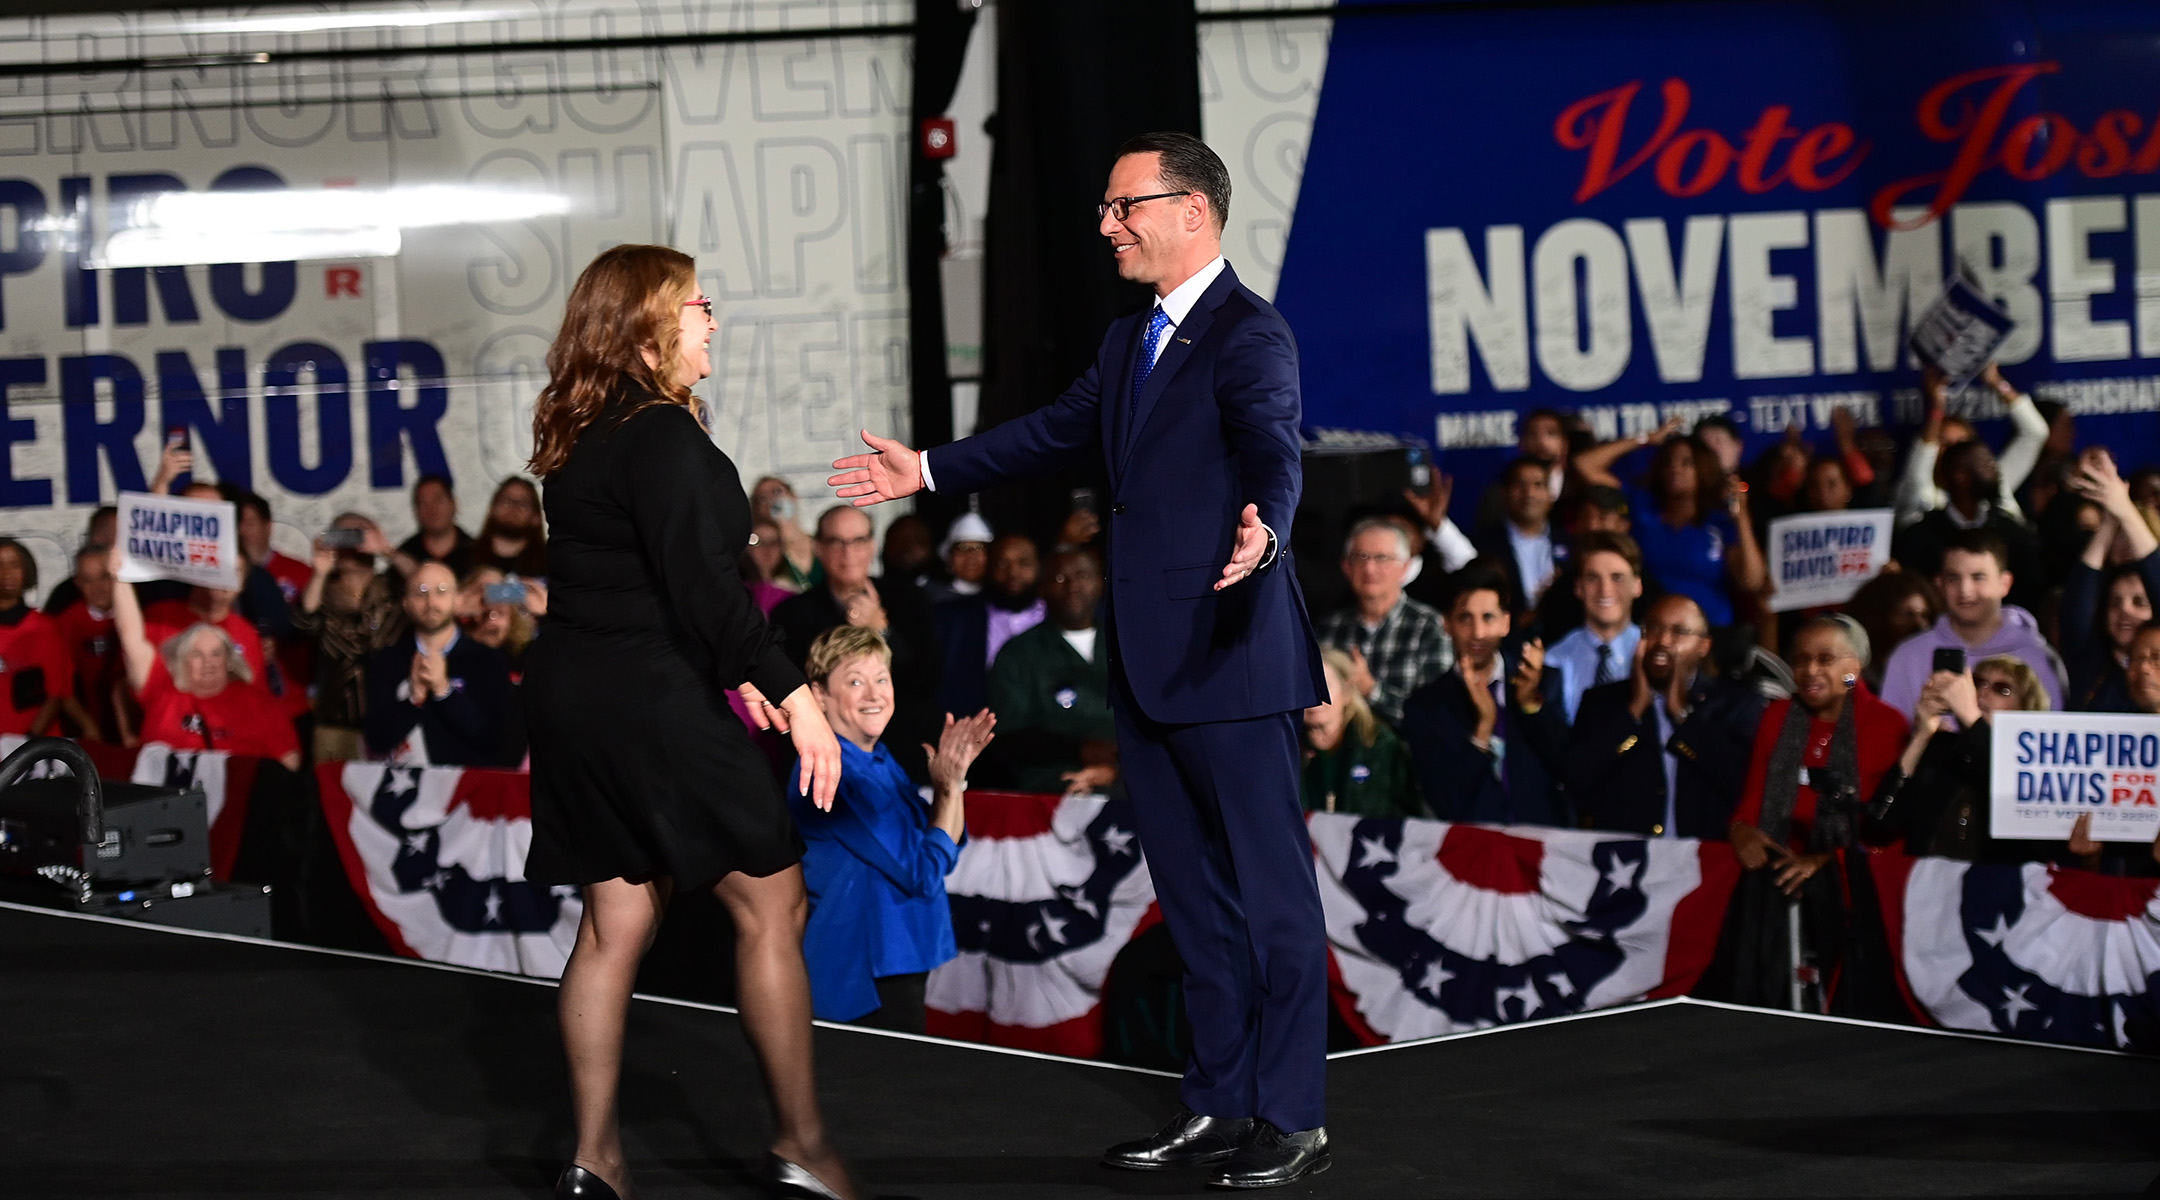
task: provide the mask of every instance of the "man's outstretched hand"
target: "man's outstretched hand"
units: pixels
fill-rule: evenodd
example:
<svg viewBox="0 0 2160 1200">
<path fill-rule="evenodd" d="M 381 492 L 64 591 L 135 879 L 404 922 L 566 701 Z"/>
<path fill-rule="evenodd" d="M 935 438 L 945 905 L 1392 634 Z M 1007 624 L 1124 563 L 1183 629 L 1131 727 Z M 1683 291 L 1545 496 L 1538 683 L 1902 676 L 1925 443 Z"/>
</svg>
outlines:
<svg viewBox="0 0 2160 1200">
<path fill-rule="evenodd" d="M 1249 577 L 1257 567 L 1266 551 L 1269 538 L 1268 530 L 1258 518 L 1256 504 L 1247 504 L 1241 514 L 1236 543 L 1231 558 L 1224 570 L 1222 578 L 1214 585 L 1214 590 L 1220 591 Z"/>
<path fill-rule="evenodd" d="M 873 452 L 838 459 L 832 465 L 836 472 L 828 481 L 840 497 L 851 498 L 854 506 L 863 507 L 912 495 L 924 488 L 920 453 L 892 440 L 875 436 L 866 430 L 860 435 Z"/>
</svg>

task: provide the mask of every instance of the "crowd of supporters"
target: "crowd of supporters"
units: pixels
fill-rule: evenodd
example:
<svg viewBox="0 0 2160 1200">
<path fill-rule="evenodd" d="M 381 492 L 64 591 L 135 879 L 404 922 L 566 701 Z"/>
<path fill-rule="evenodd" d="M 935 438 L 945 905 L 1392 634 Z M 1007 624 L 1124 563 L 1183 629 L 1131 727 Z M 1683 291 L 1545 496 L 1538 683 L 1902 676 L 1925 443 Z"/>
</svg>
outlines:
<svg viewBox="0 0 2160 1200">
<path fill-rule="evenodd" d="M 1797 894 L 1842 848 L 1870 844 L 1990 862 L 2047 859 L 2113 873 L 2160 874 L 2155 849 L 2095 844 L 2081 825 L 2065 842 L 1998 841 L 1987 836 L 1988 719 L 2006 709 L 2160 713 L 2160 465 L 2079 443 L 2071 414 L 2023 395 L 1992 368 L 1973 386 L 2008 414 L 2012 436 L 1999 453 L 1955 414 L 1940 380 L 1927 378 L 1928 418 L 1907 448 L 1840 409 L 1824 446 L 1794 430 L 1751 462 L 1725 418 L 1599 443 L 1568 413 L 1534 410 L 1520 424 L 1519 452 L 1477 504 L 1457 506 L 1449 477 L 1353 513 L 1339 540 L 1346 600 L 1315 615 L 1332 702 L 1305 714 L 1307 809 L 1730 840 L 1743 864 L 1776 889 Z M 538 487 L 522 477 L 502 480 L 470 535 L 449 479 L 429 476 L 412 488 L 412 532 L 399 543 L 365 515 L 338 516 L 302 562 L 271 550 L 269 505 L 231 486 L 188 483 L 182 493 L 234 501 L 246 567 L 238 590 L 117 582 L 113 510 L 92 517 L 71 576 L 41 591 L 34 559 L 18 542 L 0 538 L 0 731 L 229 750 L 286 762 L 356 759 L 516 767 L 526 758 L 516 687 L 524 649 L 547 631 L 547 542 Z M 809 513 L 787 481 L 766 477 L 751 489 L 755 539 L 739 561 L 753 596 L 828 698 L 844 665 L 860 708 L 832 716 L 860 732 L 864 786 L 950 785 L 956 760 L 974 787 L 1097 792 L 1120 786 L 1102 612 L 1106 584 L 1098 521 L 1081 510 L 1045 545 L 967 513 L 942 532 L 903 515 L 879 539 L 868 515 L 843 503 Z M 1868 507 L 1896 510 L 1892 564 L 1838 611 L 1774 612 L 1766 524 L 1785 514 Z M 167 451 L 153 490 L 173 490 L 193 464 L 181 448 Z M 918 835 L 958 829 L 950 798 L 916 821 Z M 948 723 L 990 712 L 998 735 L 969 726 L 962 759 Z M 790 769 L 784 740 L 758 733 L 778 775 Z"/>
<path fill-rule="evenodd" d="M 1941 379 L 1924 381 L 1930 412 L 1900 465 L 1894 440 L 1838 411 L 1830 446 L 1812 446 L 1797 429 L 1749 463 L 1736 429 L 1722 417 L 1600 444 L 1562 412 L 1532 411 L 1521 424 L 1519 451 L 1481 502 L 1468 534 L 1452 520 L 1448 477 L 1356 518 L 1341 544 L 1351 600 L 1318 621 L 1340 712 L 1309 714 L 1308 808 L 1569 826 L 1736 841 L 1751 866 L 1777 864 L 1789 883 L 1804 879 L 1817 846 L 1815 777 L 1849 782 L 1855 804 L 1886 813 L 1851 832 L 1863 843 L 1902 840 L 1915 851 L 1972 858 L 2055 858 L 2113 872 L 2154 873 L 2154 855 L 2095 845 L 2081 831 L 2064 843 L 1994 843 L 1986 836 L 1986 719 L 2004 708 L 2160 713 L 2160 635 L 2150 600 L 2160 586 L 2160 468 L 2079 445 L 2071 414 L 2022 395 L 1991 367 L 1973 386 L 2002 405 L 2013 431 L 2000 456 L 1953 414 Z M 1839 611 L 1774 612 L 1764 546 L 1769 522 L 1782 515 L 1866 507 L 1896 510 L 1892 563 Z M 1780 852 L 1762 848 L 1769 827 L 1783 836 Z M 1944 670 L 1945 648 L 1969 666 Z"/>
</svg>

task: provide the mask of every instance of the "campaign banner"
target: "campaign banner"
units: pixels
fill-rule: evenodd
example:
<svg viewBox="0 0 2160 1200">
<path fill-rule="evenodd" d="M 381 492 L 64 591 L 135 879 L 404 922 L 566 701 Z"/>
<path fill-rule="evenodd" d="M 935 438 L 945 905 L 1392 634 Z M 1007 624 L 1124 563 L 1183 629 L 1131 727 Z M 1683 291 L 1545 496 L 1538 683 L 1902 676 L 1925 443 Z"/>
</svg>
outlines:
<svg viewBox="0 0 2160 1200">
<path fill-rule="evenodd" d="M 372 516 L 395 542 L 413 529 L 408 491 L 423 474 L 453 481 L 467 528 L 484 515 L 490 490 L 528 461 L 533 401 L 547 380 L 546 354 L 578 272 L 610 245 L 663 242 L 696 256 L 699 284 L 717 303 L 711 377 L 697 385 L 714 437 L 750 481 L 769 473 L 788 478 L 810 512 L 822 507 L 829 462 L 856 447 L 859 428 L 908 436 L 906 182 L 914 129 L 907 95 L 909 25 L 881 0 L 835 0 L 810 13 L 760 0 L 593 0 L 510 9 L 336 0 L 328 29 L 270 31 L 250 6 L 205 5 L 174 13 L 0 14 L 0 347 L 0 523 L 31 550 L 45 579 L 65 578 L 89 514 L 119 491 L 146 490 L 170 430 L 188 430 L 194 478 L 247 487 L 269 502 L 274 546 L 305 561 L 311 539 L 346 510 Z M 351 41 L 384 51 L 331 69 L 295 65 Z M 182 48 L 210 38 L 219 64 L 205 70 Z M 739 40 L 748 30 L 785 26 L 787 41 Z M 258 38 L 275 45 L 277 61 L 252 53 Z M 189 62 L 136 71 L 114 63 Z"/>
<path fill-rule="evenodd" d="M 1773 612 L 1784 612 L 1846 603 L 1861 585 L 1879 575 L 1890 558 L 1894 512 L 1888 508 L 1790 515 L 1770 522 L 1767 552 L 1772 565 L 1773 592 L 1768 605 Z"/>
<path fill-rule="evenodd" d="M 1983 371 L 2016 324 L 2006 309 L 1986 295 L 1963 272 L 1952 280 L 1944 295 L 1921 316 L 1910 337 L 1910 349 L 1920 361 L 1933 365 L 1943 373 L 1952 391 L 1960 390 Z"/>
<path fill-rule="evenodd" d="M 2138 714 L 2003 712 L 1991 716 L 1991 836 L 2008 839 L 2063 840 L 2079 817 L 2091 816 L 2091 836 L 2098 841 L 2151 842 L 2160 836 L 2160 715 Z"/>
<path fill-rule="evenodd" d="M 207 501 L 123 491 L 118 497 L 118 522 L 124 559 L 119 578 L 127 583 L 166 579 L 235 592 L 241 588 L 235 505 L 225 501 Z"/>
<path fill-rule="evenodd" d="M 1818 0 L 1717 6 L 1641 3 L 1524 6 L 1363 1 L 1333 23 L 1318 89 L 1271 87 L 1288 122 L 1300 102 L 1311 115 L 1309 145 L 1298 156 L 1256 118 L 1235 126 L 1278 161 L 1301 162 L 1293 217 L 1261 214 L 1288 231 L 1273 301 L 1296 334 L 1308 427 L 1386 432 L 1432 444 L 1465 522 L 1536 408 L 1578 416 L 1599 440 L 1645 435 L 1667 419 L 1726 415 L 1759 453 L 1795 424 L 1825 451 L 1841 409 L 1859 424 L 1909 431 L 1925 418 L 1912 333 L 1960 273 L 2014 322 L 1993 356 L 2012 385 L 2074 413 L 2081 438 L 2120 446 L 2160 444 L 2160 294 L 2141 284 L 2160 256 L 2160 150 L 2151 80 L 2160 76 L 2160 7 L 2112 0 L 1997 0 L 1855 5 Z M 1951 405 L 1998 448 L 2008 435 L 2004 410 L 1988 389 L 1969 389 Z M 1622 479 L 1640 478 L 1651 455 L 1631 454 L 1616 465 Z M 1262 207 L 1278 179 L 1262 172 L 1251 190 Z"/>
</svg>

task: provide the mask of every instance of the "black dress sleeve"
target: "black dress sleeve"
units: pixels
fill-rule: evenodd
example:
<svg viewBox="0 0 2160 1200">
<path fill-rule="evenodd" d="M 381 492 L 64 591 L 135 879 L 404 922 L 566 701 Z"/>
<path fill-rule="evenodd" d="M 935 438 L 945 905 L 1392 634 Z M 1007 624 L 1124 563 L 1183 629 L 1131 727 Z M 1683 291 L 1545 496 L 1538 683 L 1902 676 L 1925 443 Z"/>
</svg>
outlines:
<svg viewBox="0 0 2160 1200">
<path fill-rule="evenodd" d="M 722 688 L 734 688 L 748 680 L 776 704 L 805 683 L 802 673 L 791 663 L 743 583 L 737 561 L 747 539 L 748 505 L 735 472 L 687 409 L 661 403 L 632 416 L 619 432 L 620 448 L 613 466 L 641 554 L 676 627 L 703 652 Z M 730 536 L 728 514 L 736 508 L 743 537 Z"/>
</svg>

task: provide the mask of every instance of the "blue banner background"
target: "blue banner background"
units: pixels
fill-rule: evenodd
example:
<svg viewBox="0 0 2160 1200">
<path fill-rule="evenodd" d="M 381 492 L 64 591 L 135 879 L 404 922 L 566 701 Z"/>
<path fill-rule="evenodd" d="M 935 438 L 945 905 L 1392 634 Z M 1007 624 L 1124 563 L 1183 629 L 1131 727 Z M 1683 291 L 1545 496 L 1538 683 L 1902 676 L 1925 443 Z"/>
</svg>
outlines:
<svg viewBox="0 0 2160 1200">
<path fill-rule="evenodd" d="M 1725 400 L 1757 452 L 1783 430 L 1751 426 L 1751 399 L 1873 390 L 1884 424 L 1911 423 L 1916 369 L 1872 370 L 1862 335 L 1856 372 L 1740 379 L 1735 373 L 1728 240 L 1722 240 L 1700 380 L 1670 383 L 1659 376 L 1632 257 L 1626 283 L 1632 346 L 1621 374 L 1601 390 L 1572 391 L 1551 380 L 1533 352 L 1527 388 L 1499 390 L 1474 337 L 1466 391 L 1434 394 L 1427 289 L 1427 229 L 1460 228 L 1490 288 L 1487 226 L 1520 225 L 1526 262 L 1540 235 L 1558 222 L 1587 216 L 1619 234 L 1628 219 L 1663 218 L 1674 260 L 1689 216 L 1863 208 L 1885 184 L 1949 167 L 1959 145 L 1924 135 L 1915 112 L 1926 91 L 1958 73 L 2027 62 L 2060 64 L 2015 92 L 2003 129 L 2042 111 L 2062 114 L 2084 135 L 2103 112 L 2126 109 L 2143 124 L 2128 141 L 2133 156 L 2160 121 L 2160 10 L 2142 3 L 1982 3 L 1747 3 L 1614 5 L 1347 13 L 1337 19 L 1277 301 L 1301 341 L 1307 426 L 1385 430 L 1432 443 L 1440 414 Z M 1808 192 L 1788 182 L 1755 195 L 1741 189 L 1734 169 L 1702 194 L 1678 199 L 1657 186 L 1651 162 L 1578 204 L 1587 154 L 1556 141 L 1555 118 L 1583 98 L 1639 80 L 1622 143 L 1623 158 L 1654 135 L 1667 78 L 1686 81 L 1692 102 L 1679 131 L 1714 129 L 1736 146 L 1769 105 L 1788 105 L 1796 132 L 1843 121 L 1869 146 L 1857 168 L 1835 186 Z M 2072 163 L 2035 182 L 2013 178 L 1999 163 L 1980 173 L 1959 202 L 2013 201 L 2037 222 L 2040 262 L 2033 280 L 2049 325 L 2028 361 L 2004 364 L 2010 381 L 2047 399 L 2054 383 L 2160 374 L 2133 343 L 2129 356 L 2101 362 L 2054 359 L 2047 200 L 2071 196 L 2123 197 L 2128 228 L 2089 236 L 2088 255 L 2112 261 L 2113 290 L 2090 298 L 2092 321 L 2127 321 L 2136 333 L 2136 192 L 2160 187 L 2160 173 L 2090 177 Z M 2111 444 L 2125 468 L 2160 458 L 2160 415 L 2080 415 L 2080 444 Z M 1772 321 L 1778 337 L 1817 337 L 1815 247 L 1771 250 L 1770 269 L 1796 281 L 1790 307 Z M 1439 463 L 1457 476 L 1457 520 L 1467 517 L 1484 483 L 1513 449 L 1440 447 Z M 1999 444 L 2006 434 L 1998 413 L 1981 410 L 1983 434 Z M 1947 216 L 1940 235 L 1943 272 L 1955 270 Z M 1538 303 L 1534 278 L 1526 301 L 1534 344 Z M 1886 231 L 1870 225 L 1875 259 L 1883 257 Z M 1958 94 L 1977 103 L 1995 84 L 1984 82 Z M 2048 143 L 2037 141 L 2024 161 L 2043 161 Z M 1618 432 L 1633 432 L 1646 415 L 1639 408 Z M 1810 420 L 1809 436 L 1828 446 L 1827 432 Z M 1773 167 L 1796 143 L 1783 140 Z"/>
</svg>

